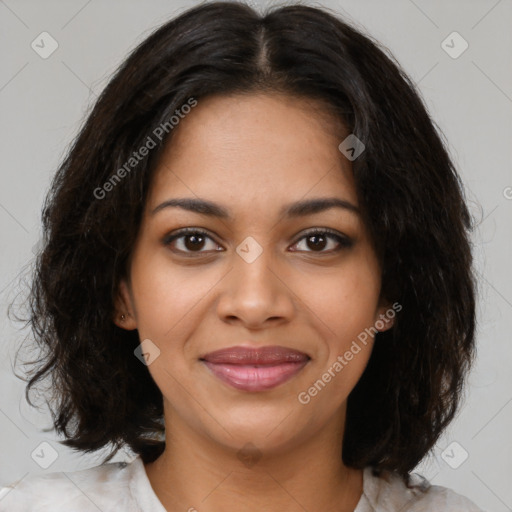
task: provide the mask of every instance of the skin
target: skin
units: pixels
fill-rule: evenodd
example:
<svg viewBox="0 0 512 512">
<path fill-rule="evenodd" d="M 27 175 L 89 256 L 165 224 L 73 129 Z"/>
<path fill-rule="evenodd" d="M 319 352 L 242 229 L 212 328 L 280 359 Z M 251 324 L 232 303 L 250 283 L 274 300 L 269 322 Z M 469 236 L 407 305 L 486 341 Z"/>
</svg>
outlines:
<svg viewBox="0 0 512 512">
<path fill-rule="evenodd" d="M 129 280 L 121 282 L 118 298 L 116 324 L 126 329 L 138 329 L 141 340 L 149 339 L 161 352 L 147 367 L 163 395 L 166 430 L 166 450 L 155 462 L 144 465 L 152 487 L 167 511 L 228 511 L 353 511 L 362 494 L 362 471 L 344 466 L 341 456 L 347 397 L 364 371 L 373 346 L 373 339 L 307 404 L 301 404 L 296 397 L 318 380 L 364 329 L 373 326 L 390 306 L 380 300 L 381 270 L 367 230 L 359 213 L 337 207 L 289 220 L 278 212 L 284 205 L 305 199 L 335 197 L 359 206 L 350 163 L 337 148 L 347 133 L 315 101 L 277 94 L 255 94 L 203 98 L 187 117 L 180 121 L 154 175 L 129 270 Z M 205 353 L 235 345 L 281 345 L 307 353 L 311 359 L 296 376 L 275 388 L 260 392 L 237 391 L 213 375 L 199 359 Z M 230 211 L 232 219 L 220 219 L 172 206 L 150 213 L 166 200 L 185 197 L 207 199 Z M 334 229 L 354 242 L 347 248 L 328 236 L 320 245 L 308 241 L 307 230 L 318 227 Z M 165 246 L 163 238 L 183 227 L 201 228 L 210 234 L 203 242 L 182 237 Z M 264 251 L 250 264 L 235 251 L 247 236 L 253 237 Z M 389 319 L 381 331 L 393 326 Z"/>
</svg>

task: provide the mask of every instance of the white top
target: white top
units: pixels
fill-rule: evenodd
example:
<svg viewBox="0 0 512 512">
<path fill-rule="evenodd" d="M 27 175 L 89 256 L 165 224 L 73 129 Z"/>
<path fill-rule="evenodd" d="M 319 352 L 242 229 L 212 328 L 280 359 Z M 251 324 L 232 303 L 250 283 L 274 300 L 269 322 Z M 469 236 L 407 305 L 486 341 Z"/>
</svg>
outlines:
<svg viewBox="0 0 512 512">
<path fill-rule="evenodd" d="M 58 472 L 28 476 L 0 490 L 0 512 L 167 512 L 152 489 L 141 458 L 137 456 L 130 462 L 109 463 L 83 470 L 66 473 Z M 399 476 L 387 472 L 384 477 L 374 477 L 370 467 L 366 467 L 363 473 L 363 493 L 354 512 L 484 512 L 471 501 L 447 488 L 430 484 L 421 476 L 413 473 L 411 484 L 415 487 L 409 490 Z"/>
</svg>

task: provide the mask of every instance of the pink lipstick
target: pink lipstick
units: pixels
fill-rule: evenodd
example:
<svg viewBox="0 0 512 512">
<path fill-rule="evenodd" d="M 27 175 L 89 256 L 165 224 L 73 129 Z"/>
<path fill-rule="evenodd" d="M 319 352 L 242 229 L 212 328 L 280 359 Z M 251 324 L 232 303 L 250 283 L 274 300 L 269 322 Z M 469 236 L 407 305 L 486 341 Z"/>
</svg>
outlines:
<svg viewBox="0 0 512 512">
<path fill-rule="evenodd" d="M 235 388 L 246 391 L 261 391 L 273 388 L 287 381 L 300 371 L 310 359 L 308 355 L 299 351 L 280 346 L 270 346 L 255 348 L 236 346 L 209 353 L 200 358 L 215 376 Z"/>
</svg>

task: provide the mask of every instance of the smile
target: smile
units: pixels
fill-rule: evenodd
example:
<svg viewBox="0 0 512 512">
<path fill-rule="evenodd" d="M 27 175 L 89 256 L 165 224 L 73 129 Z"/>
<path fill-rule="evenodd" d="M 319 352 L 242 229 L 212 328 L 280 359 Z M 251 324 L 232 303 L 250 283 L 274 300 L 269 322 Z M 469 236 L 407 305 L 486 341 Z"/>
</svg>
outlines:
<svg viewBox="0 0 512 512">
<path fill-rule="evenodd" d="M 204 355 L 200 360 L 204 363 L 214 376 L 233 387 L 240 390 L 256 392 L 270 389 L 282 384 L 290 379 L 304 368 L 310 359 L 308 355 L 293 349 L 273 346 L 255 348 L 243 347 L 238 346 L 220 350 Z"/>
</svg>

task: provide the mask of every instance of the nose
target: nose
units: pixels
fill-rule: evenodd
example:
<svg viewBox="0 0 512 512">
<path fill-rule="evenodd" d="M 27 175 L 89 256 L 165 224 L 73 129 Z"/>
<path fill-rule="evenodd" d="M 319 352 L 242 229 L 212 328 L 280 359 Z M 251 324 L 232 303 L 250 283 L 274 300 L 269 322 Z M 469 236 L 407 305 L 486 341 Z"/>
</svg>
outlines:
<svg viewBox="0 0 512 512">
<path fill-rule="evenodd" d="M 237 254 L 233 254 L 233 268 L 222 281 L 222 287 L 217 305 L 217 312 L 222 321 L 233 324 L 237 323 L 249 329 L 258 329 L 289 322 L 295 313 L 295 304 L 294 295 L 292 291 L 293 285 L 290 281 L 290 276 L 284 276 L 271 256 L 269 250 L 264 250 L 254 261 L 248 262 Z"/>
</svg>

